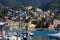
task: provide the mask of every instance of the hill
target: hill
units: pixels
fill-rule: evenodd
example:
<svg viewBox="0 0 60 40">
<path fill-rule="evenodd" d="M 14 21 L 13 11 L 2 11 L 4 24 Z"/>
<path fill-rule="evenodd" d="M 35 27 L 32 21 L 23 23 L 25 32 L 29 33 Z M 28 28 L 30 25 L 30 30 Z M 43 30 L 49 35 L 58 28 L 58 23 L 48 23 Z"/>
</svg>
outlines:
<svg viewBox="0 0 60 40">
<path fill-rule="evenodd" d="M 48 4 L 48 3 L 54 1 L 52 0 L 0 0 L 0 4 L 2 4 L 2 5 L 10 7 L 19 6 L 23 4 L 34 6 L 34 7 L 38 7 Z"/>
</svg>

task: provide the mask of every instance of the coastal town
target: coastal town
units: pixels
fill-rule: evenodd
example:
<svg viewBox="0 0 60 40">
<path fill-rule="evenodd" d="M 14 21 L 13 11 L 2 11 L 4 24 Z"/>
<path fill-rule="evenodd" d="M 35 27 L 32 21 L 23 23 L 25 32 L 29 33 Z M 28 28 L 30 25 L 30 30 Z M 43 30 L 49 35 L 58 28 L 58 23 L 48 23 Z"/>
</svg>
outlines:
<svg viewBox="0 0 60 40">
<path fill-rule="evenodd" d="M 7 6 L 0 5 L 0 40 L 49 40 L 52 38 L 50 37 L 55 38 L 52 40 L 60 40 L 60 15 L 59 10 L 55 9 L 57 10 L 52 9 L 48 9 L 44 10 L 38 7 L 34 7 L 29 5 L 24 4 L 20 6 L 15 6 L 11 8 Z"/>
<path fill-rule="evenodd" d="M 0 11 L 0 17 L 1 15 L 0 20 L 1 22 L 4 21 L 8 23 L 9 30 L 13 30 L 9 28 L 15 28 L 15 25 L 17 29 L 20 28 L 21 25 L 24 30 L 25 28 L 25 26 L 23 25 L 28 24 L 28 29 L 33 31 L 34 30 L 38 30 L 42 29 L 45 30 L 46 29 L 53 30 L 57 29 L 55 28 L 59 26 L 57 25 L 60 25 L 60 20 L 59 22 L 60 17 L 59 19 L 60 15 L 60 14 L 58 14 L 52 10 L 43 11 L 42 9 L 36 8 L 31 7 L 33 6 L 29 6 L 25 7 L 23 6 L 18 9 L 19 10 L 10 9 L 7 7 L 3 7 L 1 11 L 0 9 L 1 13 Z M 2 12 L 4 9 L 9 11 L 6 12 L 6 10 L 4 15 L 2 13 Z M 4 16 L 5 20 L 2 19 L 3 16 Z"/>
</svg>

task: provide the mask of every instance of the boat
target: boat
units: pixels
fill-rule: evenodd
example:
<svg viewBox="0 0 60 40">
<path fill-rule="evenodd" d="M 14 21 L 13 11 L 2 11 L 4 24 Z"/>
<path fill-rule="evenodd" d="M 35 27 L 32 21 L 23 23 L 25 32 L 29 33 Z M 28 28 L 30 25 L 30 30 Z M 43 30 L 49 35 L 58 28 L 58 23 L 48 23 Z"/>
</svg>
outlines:
<svg viewBox="0 0 60 40">
<path fill-rule="evenodd" d="M 6 35 L 6 30 L 3 29 L 6 27 L 6 22 L 0 22 L 0 40 L 21 40 L 20 36 L 16 35 L 18 34 L 14 32 L 15 33 L 9 32 L 8 31 Z"/>
<path fill-rule="evenodd" d="M 29 32 L 28 31 L 29 36 L 33 36 L 34 34 L 35 33 Z"/>
<path fill-rule="evenodd" d="M 9 32 L 8 35 L 5 35 L 4 40 L 18 40 L 16 39 L 21 40 L 21 37 L 16 35 L 14 32 L 14 34 Z M 0 40 L 2 40 L 2 35 L 0 35 Z"/>
<path fill-rule="evenodd" d="M 55 34 L 49 34 L 47 35 L 51 38 L 57 39 L 60 39 L 60 32 L 59 32 Z"/>
</svg>

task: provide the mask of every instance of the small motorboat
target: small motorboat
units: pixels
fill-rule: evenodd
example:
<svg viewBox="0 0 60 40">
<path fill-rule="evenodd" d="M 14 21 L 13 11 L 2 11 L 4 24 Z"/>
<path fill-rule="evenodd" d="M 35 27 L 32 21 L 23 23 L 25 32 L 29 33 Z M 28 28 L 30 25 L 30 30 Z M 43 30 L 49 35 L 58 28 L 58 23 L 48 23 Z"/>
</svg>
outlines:
<svg viewBox="0 0 60 40">
<path fill-rule="evenodd" d="M 9 34 L 6 38 L 6 39 L 13 40 L 18 40 L 16 39 L 21 40 L 20 36 L 17 36 L 17 33 L 13 32 L 15 33 L 7 33 Z"/>
<path fill-rule="evenodd" d="M 33 33 L 31 32 L 27 33 L 31 36 L 33 36 Z"/>
<path fill-rule="evenodd" d="M 60 39 L 60 32 L 56 34 L 48 34 L 49 37 L 52 38 Z"/>
</svg>

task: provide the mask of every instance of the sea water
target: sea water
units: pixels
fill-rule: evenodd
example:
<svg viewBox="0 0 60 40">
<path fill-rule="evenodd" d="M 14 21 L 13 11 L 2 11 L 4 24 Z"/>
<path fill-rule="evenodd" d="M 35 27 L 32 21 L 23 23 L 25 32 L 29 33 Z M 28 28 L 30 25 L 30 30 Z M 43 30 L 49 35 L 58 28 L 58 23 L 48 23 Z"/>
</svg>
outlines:
<svg viewBox="0 0 60 40">
<path fill-rule="evenodd" d="M 57 40 L 59 39 L 49 38 L 48 34 L 56 34 L 58 32 L 55 30 L 43 30 L 41 31 L 33 31 L 34 35 L 33 36 L 33 40 Z"/>
</svg>

